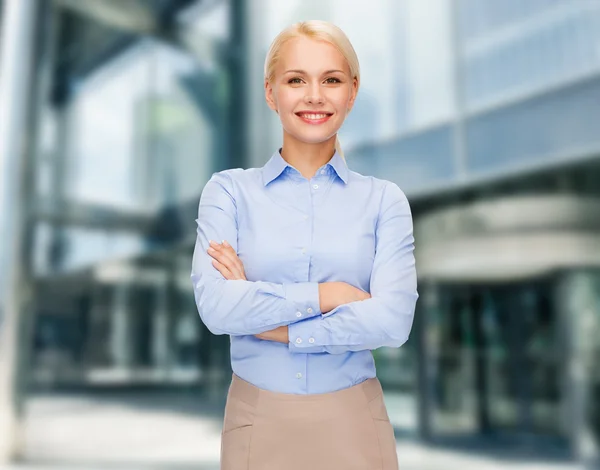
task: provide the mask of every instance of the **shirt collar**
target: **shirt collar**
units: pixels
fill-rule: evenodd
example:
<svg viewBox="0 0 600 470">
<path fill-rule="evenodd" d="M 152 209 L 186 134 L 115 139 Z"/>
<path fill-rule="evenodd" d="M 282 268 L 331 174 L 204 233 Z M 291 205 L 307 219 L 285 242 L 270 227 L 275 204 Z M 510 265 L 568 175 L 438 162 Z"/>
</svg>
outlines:
<svg viewBox="0 0 600 470">
<path fill-rule="evenodd" d="M 348 183 L 349 171 L 346 161 L 342 158 L 340 154 L 336 151 L 331 159 L 328 163 L 335 171 L 340 179 L 346 184 Z"/>
<path fill-rule="evenodd" d="M 265 186 L 281 175 L 287 166 L 294 168 L 283 159 L 278 149 L 272 156 L 262 169 L 263 183 Z M 348 183 L 348 174 L 349 170 L 345 161 L 336 151 L 333 156 L 327 164 L 327 165 L 331 166 L 341 180 L 346 184 Z"/>
</svg>

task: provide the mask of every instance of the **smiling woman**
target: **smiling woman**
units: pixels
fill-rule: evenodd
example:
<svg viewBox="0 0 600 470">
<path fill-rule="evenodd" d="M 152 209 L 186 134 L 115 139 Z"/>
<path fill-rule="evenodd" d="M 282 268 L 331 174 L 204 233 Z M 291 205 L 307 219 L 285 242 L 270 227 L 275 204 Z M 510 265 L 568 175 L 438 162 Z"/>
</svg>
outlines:
<svg viewBox="0 0 600 470">
<path fill-rule="evenodd" d="M 294 146 L 294 141 L 321 142 L 333 138 L 336 151 L 343 157 L 337 133 L 354 104 L 360 83 L 360 70 L 358 58 L 349 40 L 341 30 L 325 22 L 313 21 L 294 25 L 284 30 L 273 42 L 265 60 L 265 84 L 267 104 L 279 114 L 284 130 L 284 148 Z M 308 124 L 316 124 L 320 126 L 314 129 L 298 125 L 299 121 Z"/>
<path fill-rule="evenodd" d="M 404 192 L 392 182 L 362 175 L 348 169 L 336 136 L 355 102 L 360 82 L 358 58 L 342 30 L 327 22 L 311 21 L 293 25 L 282 32 L 271 45 L 265 64 L 265 96 L 268 106 L 277 113 L 282 123 L 283 145 L 262 168 L 236 169 L 215 173 L 202 192 L 197 221 L 197 237 L 191 274 L 199 315 L 212 333 L 231 335 L 232 382 L 228 393 L 222 434 L 221 469 L 292 470 L 308 469 L 349 470 L 355 469 L 394 470 L 398 468 L 395 439 L 376 372 L 372 351 L 383 346 L 400 347 L 409 338 L 417 295 L 411 211 Z"/>
</svg>

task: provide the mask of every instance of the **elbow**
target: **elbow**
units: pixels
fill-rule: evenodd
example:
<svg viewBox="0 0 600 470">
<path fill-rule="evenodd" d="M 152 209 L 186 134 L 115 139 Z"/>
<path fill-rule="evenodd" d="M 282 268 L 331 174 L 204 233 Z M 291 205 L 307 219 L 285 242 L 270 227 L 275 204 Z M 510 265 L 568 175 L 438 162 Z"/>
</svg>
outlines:
<svg viewBox="0 0 600 470">
<path fill-rule="evenodd" d="M 410 326 L 406 327 L 406 323 L 398 326 L 392 331 L 387 332 L 385 336 L 384 342 L 383 346 L 394 348 L 398 348 L 404 345 L 407 341 L 410 335 Z"/>
<path fill-rule="evenodd" d="M 194 295 L 198 313 L 203 323 L 210 332 L 215 335 L 222 335 L 227 333 L 226 328 L 218 313 L 216 302 L 214 301 L 214 297 L 207 293 L 206 285 L 200 280 L 195 280 L 194 285 Z"/>
<path fill-rule="evenodd" d="M 210 315 L 204 314 L 199 310 L 199 313 L 202 321 L 206 327 L 212 334 L 217 335 L 223 335 L 228 333 L 223 327 L 225 325 L 221 325 L 216 322 L 214 317 Z"/>
<path fill-rule="evenodd" d="M 386 332 L 388 346 L 397 348 L 402 346 L 408 341 L 412 327 L 416 305 L 417 293 L 408 298 L 398 299 L 389 307 L 390 317 L 389 326 Z"/>
</svg>

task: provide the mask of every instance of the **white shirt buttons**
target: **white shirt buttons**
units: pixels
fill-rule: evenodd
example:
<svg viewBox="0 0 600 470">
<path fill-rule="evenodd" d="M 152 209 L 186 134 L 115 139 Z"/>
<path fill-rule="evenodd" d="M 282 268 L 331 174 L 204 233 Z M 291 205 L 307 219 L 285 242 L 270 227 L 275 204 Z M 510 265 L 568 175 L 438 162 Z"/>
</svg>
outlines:
<svg viewBox="0 0 600 470">
<path fill-rule="evenodd" d="M 308 309 L 307 307 L 307 312 L 310 313 L 314 312 L 313 311 L 313 310 L 310 306 Z"/>
<path fill-rule="evenodd" d="M 298 372 L 296 375 L 296 378 L 300 379 L 301 377 L 302 379 L 302 373 Z"/>
<path fill-rule="evenodd" d="M 313 338 L 309 338 L 309 343 L 314 343 L 315 341 L 315 339 Z"/>
<path fill-rule="evenodd" d="M 325 170 L 321 170 L 320 173 L 321 174 L 323 175 L 327 172 Z"/>
<path fill-rule="evenodd" d="M 301 250 L 302 254 L 306 254 L 306 248 L 303 247 Z"/>
<path fill-rule="evenodd" d="M 319 188 L 318 184 L 314 184 L 313 186 L 313 190 L 314 188 L 315 190 Z"/>
<path fill-rule="evenodd" d="M 309 216 L 308 215 L 304 215 L 303 218 L 304 220 L 308 220 Z"/>
<path fill-rule="evenodd" d="M 298 318 L 302 316 L 302 314 L 299 310 L 297 313 L 296 311 L 296 317 L 298 317 Z"/>
<path fill-rule="evenodd" d="M 297 345 L 298 344 L 302 343 L 302 339 L 298 337 L 296 340 Z"/>
</svg>

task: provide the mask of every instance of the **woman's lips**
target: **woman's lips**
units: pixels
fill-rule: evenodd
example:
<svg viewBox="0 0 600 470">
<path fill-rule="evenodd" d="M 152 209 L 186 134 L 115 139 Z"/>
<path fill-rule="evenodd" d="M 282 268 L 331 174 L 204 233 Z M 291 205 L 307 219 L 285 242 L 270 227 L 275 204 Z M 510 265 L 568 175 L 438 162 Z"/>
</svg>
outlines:
<svg viewBox="0 0 600 470">
<path fill-rule="evenodd" d="M 329 120 L 332 115 L 331 113 L 296 113 L 297 116 L 305 122 L 309 124 L 313 124 L 316 125 L 321 124 Z"/>
</svg>

